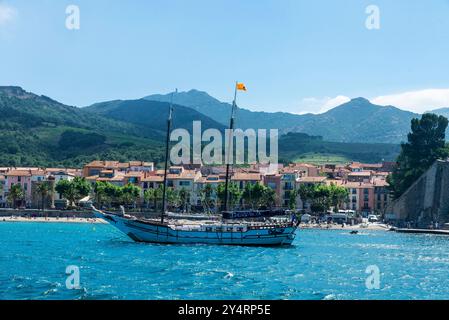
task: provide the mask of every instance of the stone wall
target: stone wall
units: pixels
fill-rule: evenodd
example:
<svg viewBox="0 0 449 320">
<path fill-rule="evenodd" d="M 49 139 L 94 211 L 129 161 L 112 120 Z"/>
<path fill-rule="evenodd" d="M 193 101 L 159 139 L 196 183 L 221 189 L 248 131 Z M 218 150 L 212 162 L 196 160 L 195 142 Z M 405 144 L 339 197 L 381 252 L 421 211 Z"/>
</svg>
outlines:
<svg viewBox="0 0 449 320">
<path fill-rule="evenodd" d="M 413 227 L 428 227 L 432 222 L 449 223 L 449 161 L 438 161 L 424 174 L 406 191 L 402 197 L 392 203 L 386 210 L 387 216 L 394 216 L 399 225 L 408 222 L 414 222 Z"/>
</svg>

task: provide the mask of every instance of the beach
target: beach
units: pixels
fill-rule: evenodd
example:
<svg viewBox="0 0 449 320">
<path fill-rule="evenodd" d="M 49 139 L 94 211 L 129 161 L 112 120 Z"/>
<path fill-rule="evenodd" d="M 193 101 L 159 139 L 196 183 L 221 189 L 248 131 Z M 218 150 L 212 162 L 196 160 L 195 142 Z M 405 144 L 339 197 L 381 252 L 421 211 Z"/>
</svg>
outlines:
<svg viewBox="0 0 449 320">
<path fill-rule="evenodd" d="M 90 218 L 68 217 L 70 218 L 62 217 L 64 218 L 46 217 L 33 217 L 31 218 L 27 217 L 22 217 L 10 216 L 8 217 L 0 217 L 0 222 L 8 223 L 21 222 L 34 223 L 32 222 L 41 223 L 77 223 L 104 224 L 108 223 L 100 219 Z M 383 224 L 373 223 L 368 224 L 361 224 L 352 226 L 350 225 L 346 225 L 343 227 L 339 224 L 302 224 L 298 227 L 301 229 L 309 229 L 332 230 L 347 230 L 354 231 L 373 230 L 388 231 L 390 228 L 390 226 Z"/>
<path fill-rule="evenodd" d="M 331 230 L 340 230 L 359 231 L 368 230 L 389 231 L 391 227 L 391 226 L 385 224 L 375 223 L 370 223 L 366 224 L 350 225 L 345 225 L 343 228 L 341 224 L 302 224 L 300 225 L 300 229 L 310 229 Z"/>
<path fill-rule="evenodd" d="M 0 223 L 4 222 L 5 223 L 23 222 L 32 223 L 34 222 L 39 223 L 80 223 L 89 224 L 87 223 L 94 224 L 105 224 L 108 223 L 100 219 L 90 218 L 79 218 L 75 217 L 63 218 L 47 217 L 49 218 L 41 217 L 35 217 L 31 218 L 27 217 L 18 217 L 13 216 L 13 217 L 0 217 Z"/>
</svg>

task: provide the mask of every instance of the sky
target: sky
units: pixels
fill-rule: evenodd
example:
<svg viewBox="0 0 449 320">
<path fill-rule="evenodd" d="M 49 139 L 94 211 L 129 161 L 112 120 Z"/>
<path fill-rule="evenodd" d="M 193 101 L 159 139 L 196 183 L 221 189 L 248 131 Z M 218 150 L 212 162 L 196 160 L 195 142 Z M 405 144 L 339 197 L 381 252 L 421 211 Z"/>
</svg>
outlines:
<svg viewBox="0 0 449 320">
<path fill-rule="evenodd" d="M 239 95 L 239 105 L 254 110 L 290 112 L 300 114 L 309 112 L 320 113 L 356 97 L 364 97 L 380 105 L 394 105 L 407 110 L 422 112 L 449 105 L 449 0 L 369 0 L 308 0 L 57 0 L 0 0 L 0 85 L 18 85 L 31 92 L 45 95 L 69 105 L 84 106 L 102 101 L 118 99 L 136 99 L 150 94 L 171 92 L 175 88 L 184 91 L 195 89 L 205 91 L 222 101 L 232 101 L 235 81 L 245 82 L 248 92 Z M 65 12 L 70 4 L 79 7 L 79 29 L 67 28 L 73 25 L 73 11 Z M 372 9 L 372 4 L 378 9 L 378 17 Z"/>
</svg>

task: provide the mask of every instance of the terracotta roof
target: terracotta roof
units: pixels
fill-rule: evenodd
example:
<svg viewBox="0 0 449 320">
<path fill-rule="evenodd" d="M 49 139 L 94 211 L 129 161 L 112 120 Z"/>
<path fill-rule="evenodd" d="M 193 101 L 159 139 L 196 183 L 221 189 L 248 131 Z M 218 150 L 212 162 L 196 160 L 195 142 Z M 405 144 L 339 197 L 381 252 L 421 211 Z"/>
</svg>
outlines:
<svg viewBox="0 0 449 320">
<path fill-rule="evenodd" d="M 167 174 L 167 179 L 174 180 L 189 180 L 194 179 L 200 174 L 194 170 L 183 170 L 183 172 L 179 174 Z"/>
<path fill-rule="evenodd" d="M 117 161 L 103 161 L 96 160 L 84 166 L 87 167 L 107 167 L 109 168 L 118 167 L 119 162 Z"/>
<path fill-rule="evenodd" d="M 258 173 L 235 173 L 231 178 L 231 180 L 238 181 L 260 181 L 261 179 L 261 175 Z"/>
<path fill-rule="evenodd" d="M 349 176 L 371 176 L 372 172 L 371 174 L 371 171 L 363 171 L 359 172 L 352 172 L 347 175 Z"/>
<path fill-rule="evenodd" d="M 126 173 L 125 177 L 141 177 L 143 176 L 143 172 L 130 172 Z"/>
<path fill-rule="evenodd" d="M 299 182 L 310 183 L 320 183 L 326 181 L 327 178 L 325 177 L 321 177 L 322 176 L 318 177 L 303 177 L 299 179 Z"/>
<path fill-rule="evenodd" d="M 164 180 L 162 176 L 152 175 L 154 176 L 147 176 L 145 177 L 140 181 L 145 182 L 163 182 Z"/>
<path fill-rule="evenodd" d="M 31 171 L 29 170 L 11 170 L 4 175 L 7 176 L 31 176 Z"/>
</svg>

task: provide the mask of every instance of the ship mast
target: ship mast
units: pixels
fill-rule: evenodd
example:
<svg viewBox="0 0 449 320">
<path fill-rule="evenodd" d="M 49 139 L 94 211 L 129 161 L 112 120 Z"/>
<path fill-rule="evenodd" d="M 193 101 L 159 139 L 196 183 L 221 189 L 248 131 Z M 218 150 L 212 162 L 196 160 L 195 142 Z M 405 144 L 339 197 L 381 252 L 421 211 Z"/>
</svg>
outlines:
<svg viewBox="0 0 449 320">
<path fill-rule="evenodd" d="M 224 212 L 228 211 L 229 183 L 230 164 L 232 159 L 230 157 L 234 158 L 233 157 L 233 133 L 235 116 L 236 102 L 238 86 L 238 82 L 236 82 L 235 89 L 234 99 L 232 105 L 231 116 L 229 129 L 228 145 L 228 149 L 226 155 L 226 179 L 225 183 L 224 206 Z"/>
<path fill-rule="evenodd" d="M 168 183 L 167 179 L 167 175 L 169 163 L 169 151 L 171 127 L 172 123 L 173 105 L 173 99 L 174 93 L 178 93 L 177 92 L 177 88 L 173 93 L 172 91 L 170 100 L 169 113 L 167 123 L 167 127 L 165 157 L 164 177 L 163 186 L 162 211 L 161 214 L 161 222 L 163 225 L 164 221 L 164 217 L 166 213 L 166 197 L 167 183 Z"/>
</svg>

